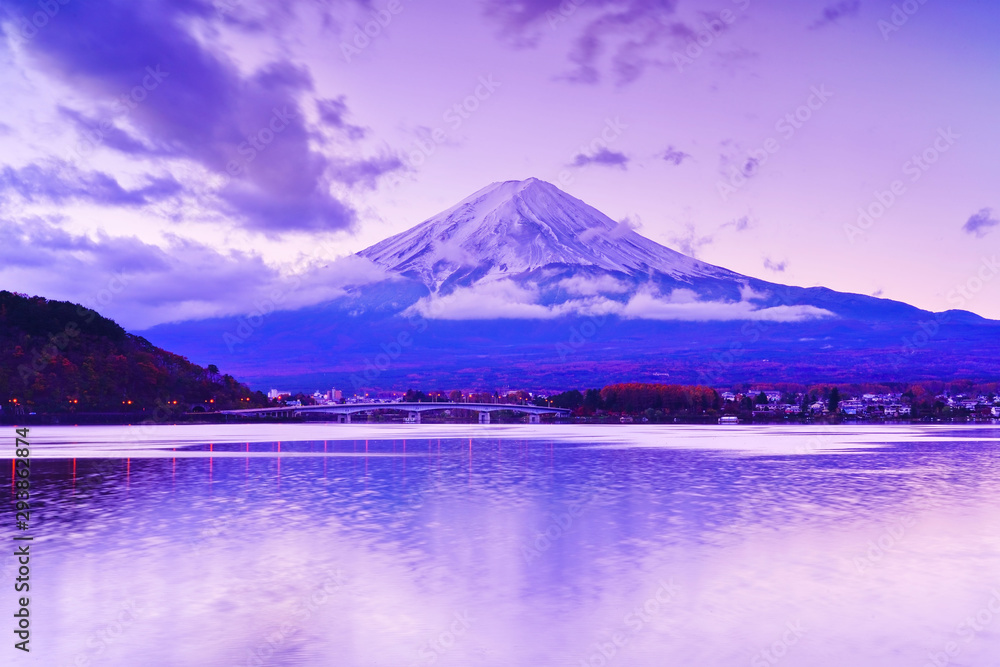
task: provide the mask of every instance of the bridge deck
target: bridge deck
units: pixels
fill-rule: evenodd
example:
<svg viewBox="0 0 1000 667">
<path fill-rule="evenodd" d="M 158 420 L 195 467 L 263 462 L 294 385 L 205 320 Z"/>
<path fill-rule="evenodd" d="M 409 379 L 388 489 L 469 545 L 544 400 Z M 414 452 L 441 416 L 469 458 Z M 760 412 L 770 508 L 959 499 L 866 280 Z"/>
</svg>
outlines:
<svg viewBox="0 0 1000 667">
<path fill-rule="evenodd" d="M 290 413 L 294 414 L 319 413 L 348 415 L 356 413 L 377 410 L 392 410 L 416 413 L 432 411 L 457 409 L 485 413 L 505 410 L 519 412 L 531 415 L 540 415 L 544 414 L 565 415 L 571 414 L 570 409 L 528 405 L 506 404 L 469 403 L 433 402 L 399 402 L 395 403 L 359 403 L 306 406 L 292 406 L 218 411 L 219 413 L 241 416 L 249 416 L 272 413 Z"/>
</svg>

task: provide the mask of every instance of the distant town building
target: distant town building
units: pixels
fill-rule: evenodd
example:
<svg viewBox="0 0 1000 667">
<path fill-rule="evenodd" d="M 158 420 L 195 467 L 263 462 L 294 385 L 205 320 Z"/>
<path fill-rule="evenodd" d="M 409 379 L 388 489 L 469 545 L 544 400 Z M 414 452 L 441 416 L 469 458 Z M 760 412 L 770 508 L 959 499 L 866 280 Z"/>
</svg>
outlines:
<svg viewBox="0 0 1000 667">
<path fill-rule="evenodd" d="M 270 399 L 273 400 L 279 399 L 285 396 L 291 396 L 291 391 L 283 391 L 275 389 L 271 389 L 266 396 Z"/>
</svg>

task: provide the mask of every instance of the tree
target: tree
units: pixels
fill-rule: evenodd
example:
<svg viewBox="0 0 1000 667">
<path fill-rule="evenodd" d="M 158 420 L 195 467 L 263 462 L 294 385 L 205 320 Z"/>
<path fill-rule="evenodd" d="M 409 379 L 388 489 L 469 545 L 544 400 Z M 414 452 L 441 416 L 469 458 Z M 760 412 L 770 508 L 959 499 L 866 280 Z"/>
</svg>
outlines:
<svg viewBox="0 0 1000 667">
<path fill-rule="evenodd" d="M 764 405 L 768 403 L 768 398 L 765 392 L 761 391 L 757 396 L 754 402 L 759 405 Z"/>
<path fill-rule="evenodd" d="M 837 412 L 840 400 L 840 396 L 839 389 L 835 386 L 831 388 L 829 396 L 829 411 L 833 413 Z"/>
<path fill-rule="evenodd" d="M 600 410 L 603 406 L 600 389 L 587 389 L 583 401 L 583 406 L 593 411 Z"/>
<path fill-rule="evenodd" d="M 453 402 L 458 403 L 462 402 L 463 398 L 463 394 L 461 390 L 456 390 L 451 391 L 448 396 L 450 401 Z"/>
</svg>

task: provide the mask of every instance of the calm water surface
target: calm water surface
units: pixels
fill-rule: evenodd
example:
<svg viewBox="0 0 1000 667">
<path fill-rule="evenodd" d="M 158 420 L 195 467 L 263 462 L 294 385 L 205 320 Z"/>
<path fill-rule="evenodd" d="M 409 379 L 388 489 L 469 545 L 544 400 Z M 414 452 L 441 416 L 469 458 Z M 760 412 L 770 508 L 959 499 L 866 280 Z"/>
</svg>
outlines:
<svg viewBox="0 0 1000 667">
<path fill-rule="evenodd" d="M 2 664 L 79 665 L 592 666 L 735 665 L 1000 665 L 1000 427 L 763 427 L 323 425 L 281 425 L 34 428 L 32 586 L 33 638 L 30 660 L 4 647 Z M 0 559 L 6 592 L 15 567 L 7 555 Z M 0 529 L 10 545 L 12 512 Z M 14 611 L 14 593 L 3 595 L 5 610 Z M 4 466 L 2 481 L 11 489 L 10 466 Z"/>
</svg>

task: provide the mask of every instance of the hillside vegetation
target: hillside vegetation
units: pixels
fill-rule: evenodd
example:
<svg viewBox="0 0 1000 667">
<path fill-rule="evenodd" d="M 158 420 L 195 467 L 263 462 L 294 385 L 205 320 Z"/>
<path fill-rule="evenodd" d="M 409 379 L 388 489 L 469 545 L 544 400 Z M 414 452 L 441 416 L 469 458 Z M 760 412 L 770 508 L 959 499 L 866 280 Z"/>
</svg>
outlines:
<svg viewBox="0 0 1000 667">
<path fill-rule="evenodd" d="M 213 365 L 203 368 L 180 356 L 156 347 L 143 338 L 129 333 L 116 323 L 92 310 L 75 304 L 0 290 L 0 403 L 7 414 L 24 410 L 52 413 L 77 412 L 149 412 L 161 406 L 175 406 L 179 412 L 196 407 L 212 410 L 266 405 L 266 398 L 259 392 L 254 392 L 228 375 L 221 375 Z"/>
</svg>

